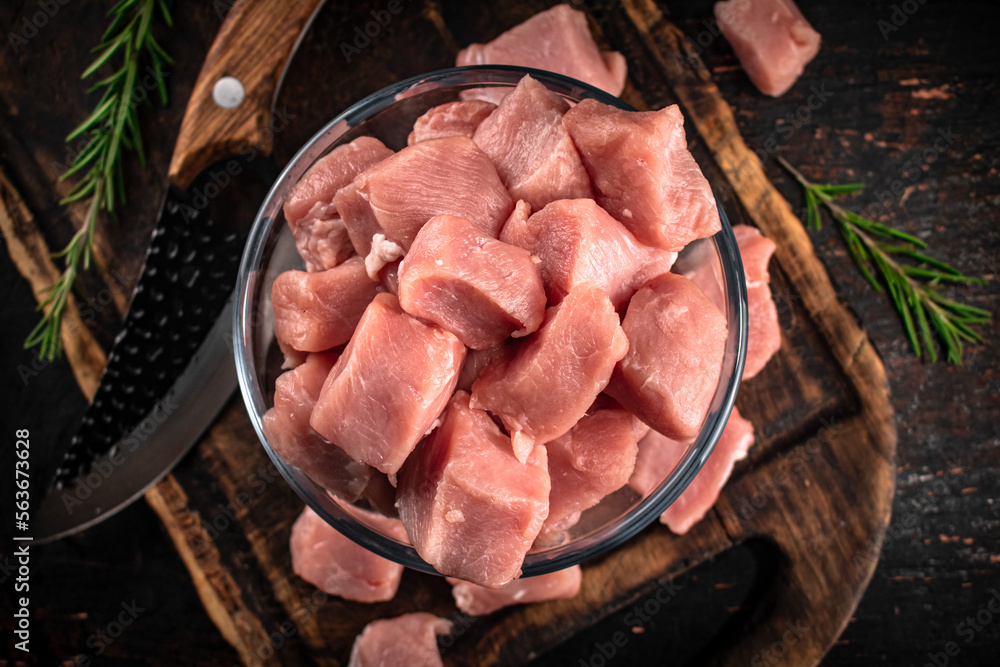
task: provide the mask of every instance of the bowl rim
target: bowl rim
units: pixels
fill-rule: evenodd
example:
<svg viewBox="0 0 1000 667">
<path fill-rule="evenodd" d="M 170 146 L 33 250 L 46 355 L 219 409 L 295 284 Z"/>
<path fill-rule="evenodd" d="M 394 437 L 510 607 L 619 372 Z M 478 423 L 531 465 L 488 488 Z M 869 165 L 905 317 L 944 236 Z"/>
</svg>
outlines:
<svg viewBox="0 0 1000 667">
<path fill-rule="evenodd" d="M 543 82 L 549 89 L 568 98 L 592 98 L 621 109 L 636 111 L 624 101 L 581 81 L 552 72 L 516 66 L 484 65 L 441 69 L 405 79 L 368 95 L 330 120 L 298 150 L 272 185 L 254 220 L 242 258 L 234 294 L 233 323 L 234 354 L 241 394 L 257 436 L 282 476 L 301 499 L 335 529 L 370 551 L 407 567 L 432 574 L 440 574 L 409 545 L 382 534 L 363 524 L 303 471 L 287 463 L 273 451 L 261 425 L 266 408 L 265 393 L 258 378 L 252 344 L 257 323 L 254 302 L 264 254 L 270 246 L 273 228 L 279 217 L 285 194 L 317 159 L 329 151 L 347 131 L 400 100 L 435 89 L 463 85 L 470 88 L 514 85 L 526 74 Z M 602 554 L 632 538 L 664 512 L 688 486 L 710 457 L 729 418 L 742 378 L 746 355 L 748 326 L 747 288 L 740 253 L 728 217 L 713 189 L 723 229 L 705 240 L 713 243 L 720 263 L 729 329 L 719 381 L 701 430 L 671 474 L 653 491 L 627 513 L 570 542 L 527 555 L 522 566 L 522 577 L 535 576 L 566 568 Z"/>
</svg>

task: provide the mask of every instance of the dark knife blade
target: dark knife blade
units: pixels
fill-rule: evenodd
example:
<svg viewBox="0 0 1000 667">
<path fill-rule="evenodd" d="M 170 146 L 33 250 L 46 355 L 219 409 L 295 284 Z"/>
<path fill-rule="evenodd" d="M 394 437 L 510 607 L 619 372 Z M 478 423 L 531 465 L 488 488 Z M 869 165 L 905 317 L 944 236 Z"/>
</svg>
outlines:
<svg viewBox="0 0 1000 667">
<path fill-rule="evenodd" d="M 54 476 L 57 489 L 88 473 L 94 459 L 108 453 L 152 412 L 190 362 L 231 295 L 253 212 L 226 210 L 212 216 L 211 212 L 224 207 L 199 208 L 194 200 L 212 180 L 207 172 L 186 192 L 170 187 L 123 327 L 117 337 L 99 388 Z M 247 196 L 251 183 L 233 180 L 226 188 L 238 188 L 243 201 L 259 206 L 265 193 L 263 186 L 254 187 L 258 196 Z M 220 397 L 218 409 L 227 397 Z"/>
<path fill-rule="evenodd" d="M 120 510 L 163 476 L 204 431 L 235 389 L 229 304 L 249 226 L 278 170 L 270 158 L 273 138 L 273 105 L 284 71 L 323 0 L 238 0 L 231 8 L 205 60 L 186 110 L 170 167 L 170 185 L 122 332 L 118 335 L 95 397 L 55 473 L 55 483 L 42 502 L 33 527 L 36 540 L 54 539 L 82 529 Z M 222 78 L 240 90 L 235 106 L 212 94 Z M 114 473 L 95 483 L 94 462 L 111 466 Z M 164 404 L 179 406 L 167 414 Z"/>
</svg>

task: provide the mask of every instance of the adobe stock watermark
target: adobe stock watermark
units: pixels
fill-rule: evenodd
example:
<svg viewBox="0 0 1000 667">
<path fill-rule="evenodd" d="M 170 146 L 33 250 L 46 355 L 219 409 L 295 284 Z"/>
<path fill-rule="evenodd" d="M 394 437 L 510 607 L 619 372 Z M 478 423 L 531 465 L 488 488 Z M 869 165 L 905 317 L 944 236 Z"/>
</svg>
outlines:
<svg viewBox="0 0 1000 667">
<path fill-rule="evenodd" d="M 580 658 L 578 667 L 606 667 L 623 648 L 627 646 L 634 634 L 638 633 L 660 613 L 679 593 L 683 589 L 683 585 L 673 580 L 659 581 L 658 588 L 642 602 L 635 605 L 623 618 L 623 623 L 630 629 L 629 634 L 622 630 L 615 631 L 608 640 L 594 642 L 594 651 L 588 659 Z"/>
<path fill-rule="evenodd" d="M 451 628 L 449 633 L 438 637 L 438 645 L 440 654 L 443 655 L 454 646 L 457 640 L 461 637 L 480 620 L 485 617 L 473 617 L 461 612 L 454 612 L 448 619 L 451 623 Z"/>
<path fill-rule="evenodd" d="M 169 75 L 167 71 L 158 72 L 148 65 L 140 79 L 137 73 L 137 79 L 129 96 L 129 106 L 134 107 L 148 100 L 153 92 L 157 90 Z M 72 143 L 67 145 L 64 162 L 53 161 L 50 166 L 56 174 L 60 177 L 70 169 L 76 159 L 89 148 L 93 141 L 99 139 L 96 132 L 85 132 Z"/>
<path fill-rule="evenodd" d="M 994 588 L 989 590 L 990 596 L 973 615 L 968 616 L 956 625 L 955 631 L 958 636 L 963 638 L 966 644 L 971 643 L 977 635 L 993 622 L 995 615 L 1000 615 L 1000 591 Z M 947 641 L 940 652 L 928 652 L 928 661 L 922 667 L 945 667 L 951 663 L 952 658 L 958 657 L 962 650 L 960 645 L 955 641 Z"/>
<path fill-rule="evenodd" d="M 822 426 L 816 435 L 808 439 L 805 443 L 782 456 L 782 464 L 776 465 L 776 470 L 769 480 L 757 480 L 756 491 L 747 496 L 742 497 L 736 514 L 726 517 L 731 521 L 735 520 L 744 525 L 753 519 L 759 511 L 765 507 L 773 497 L 777 495 L 779 488 L 788 485 L 792 476 L 804 469 L 822 449 L 823 445 L 830 445 L 835 435 L 843 428 L 843 424 L 825 419 L 819 420 Z"/>
<path fill-rule="evenodd" d="M 267 464 L 261 466 L 247 477 L 244 485 L 252 490 L 254 495 L 241 491 L 237 492 L 234 501 L 225 505 L 219 504 L 211 518 L 201 520 L 201 527 L 207 536 L 207 540 L 197 537 L 192 541 L 192 551 L 196 558 L 203 555 L 221 534 L 229 529 L 238 519 L 236 514 L 248 508 L 254 498 L 259 498 L 271 483 L 280 478 L 280 473 L 274 463 L 268 460 Z"/>
<path fill-rule="evenodd" d="M 275 631 L 268 634 L 268 643 L 258 645 L 255 649 L 250 664 L 254 667 L 264 664 L 286 645 L 286 642 L 298 634 L 298 626 L 290 621 L 283 621 Z M 299 617 L 298 623 L 306 622 L 328 601 L 329 597 L 326 593 L 318 589 L 314 589 L 311 596 L 301 598 L 301 606 L 297 613 Z M 233 667 L 244 667 L 235 663 Z"/>
<path fill-rule="evenodd" d="M 93 651 L 93 657 L 101 657 L 113 642 L 122 635 L 126 628 L 133 624 L 145 608 L 139 606 L 134 598 L 131 602 L 121 601 L 121 609 L 116 618 L 108 623 L 104 628 L 89 636 L 85 641 L 85 645 Z M 81 654 L 76 656 L 71 664 L 77 667 L 88 667 L 92 664 L 92 658 L 90 654 Z"/>
<path fill-rule="evenodd" d="M 887 189 L 877 192 L 875 196 L 878 201 L 867 206 L 863 212 L 864 216 L 874 220 L 881 215 L 887 213 L 897 200 L 904 196 L 909 184 L 915 183 L 923 173 L 923 167 L 933 163 L 943 154 L 949 151 L 961 136 L 952 130 L 950 126 L 946 128 L 936 128 L 937 135 L 932 142 L 904 163 L 900 172 L 900 177 L 893 180 Z"/>
<path fill-rule="evenodd" d="M 734 0 L 736 1 L 719 8 L 719 18 L 714 17 L 702 21 L 703 30 L 699 31 L 695 36 L 685 35 L 683 41 L 682 48 L 676 49 L 673 55 L 676 63 L 682 67 L 694 65 L 707 48 L 717 40 L 722 34 L 719 19 L 724 23 L 730 23 L 735 22 L 735 14 L 739 6 L 752 0 Z"/>
<path fill-rule="evenodd" d="M 933 504 L 932 498 L 939 498 L 950 493 L 950 488 L 943 478 L 936 477 L 930 485 L 930 493 L 921 496 L 913 502 L 913 507 L 895 517 L 886 529 L 886 533 L 881 544 L 874 538 L 869 538 L 868 542 L 863 549 L 852 557 L 852 561 L 858 573 L 862 574 L 876 564 L 882 553 L 890 551 L 907 535 L 918 525 L 921 517 Z M 957 462 L 946 458 L 945 469 L 953 469 L 959 467 Z"/>
<path fill-rule="evenodd" d="M 403 10 L 403 0 L 389 0 L 383 9 L 369 10 L 372 20 L 368 21 L 362 26 L 355 26 L 351 42 L 341 41 L 339 47 L 347 63 L 351 63 L 352 57 L 358 55 L 374 41 L 390 24 L 394 16 L 400 14 Z M 405 0 L 407 4 L 413 0 Z"/>
<path fill-rule="evenodd" d="M 797 131 L 811 122 L 813 113 L 823 107 L 834 95 L 833 91 L 828 91 L 825 83 L 810 86 L 810 93 L 805 102 L 794 111 L 775 121 L 774 131 L 761 141 L 761 147 L 754 150 L 761 162 L 766 162 L 768 156 L 775 153 L 781 144 L 789 140 Z"/>
<path fill-rule="evenodd" d="M 189 223 L 197 218 L 203 210 L 231 184 L 234 178 L 243 172 L 244 168 L 258 157 L 259 150 L 247 141 L 243 141 L 237 148 L 237 153 L 240 159 L 234 158 L 227 161 L 218 171 L 212 170 L 209 173 L 210 182 L 190 190 L 190 203 L 177 204 L 178 211 L 184 220 Z M 265 142 L 270 143 L 276 135 L 284 131 L 296 116 L 283 107 L 280 111 L 273 112 L 267 126 L 263 132 Z"/>
<path fill-rule="evenodd" d="M 900 3 L 891 5 L 892 10 L 888 19 L 879 19 L 876 24 L 883 37 L 884 41 L 888 41 L 892 33 L 901 29 L 914 14 L 920 9 L 922 5 L 926 4 L 927 0 L 904 0 Z"/>
<path fill-rule="evenodd" d="M 62 491 L 61 499 L 68 514 L 72 514 L 76 508 L 92 495 L 126 460 L 127 456 L 135 453 L 139 448 L 170 416 L 178 407 L 174 396 L 170 394 L 156 403 L 151 413 L 136 426 L 130 433 L 124 434 L 121 443 L 110 451 L 106 458 L 101 458 L 94 462 L 89 473 L 78 480 L 76 486 Z"/>
<path fill-rule="evenodd" d="M 19 53 L 20 49 L 36 36 L 41 29 L 48 25 L 49 21 L 57 15 L 63 6 L 67 5 L 72 0 L 35 0 L 38 10 L 28 15 L 30 8 L 26 8 L 26 14 L 22 17 L 20 25 L 15 25 L 16 31 L 7 33 L 8 40 L 15 54 Z"/>
<path fill-rule="evenodd" d="M 136 275 L 131 276 L 124 274 L 120 269 L 116 268 L 110 271 L 111 283 L 87 299 L 79 305 L 80 320 L 73 319 L 64 321 L 62 335 L 71 339 L 78 335 L 81 323 L 85 325 L 95 321 L 97 316 L 113 303 L 116 293 L 126 293 L 135 282 Z M 30 362 L 26 364 L 18 364 L 16 369 L 22 382 L 25 387 L 53 363 L 46 358 L 30 352 Z"/>
<path fill-rule="evenodd" d="M 223 21 L 226 17 L 228 13 L 232 8 L 236 1 L 237 0 L 213 0 L 212 7 L 215 10 L 220 21 Z"/>
<path fill-rule="evenodd" d="M 752 657 L 750 663 L 751 667 L 764 667 L 778 663 L 789 653 L 789 649 L 798 644 L 807 633 L 811 630 L 811 626 L 801 620 L 785 623 L 786 628 L 779 639 L 772 643 L 772 645 L 760 651 Z"/>
</svg>

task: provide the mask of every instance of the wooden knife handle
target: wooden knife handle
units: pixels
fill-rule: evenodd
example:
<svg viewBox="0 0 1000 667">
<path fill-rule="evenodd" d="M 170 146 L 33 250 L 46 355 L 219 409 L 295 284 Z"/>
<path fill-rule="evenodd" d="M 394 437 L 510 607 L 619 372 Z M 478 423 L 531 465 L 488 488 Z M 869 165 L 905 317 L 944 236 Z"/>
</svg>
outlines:
<svg viewBox="0 0 1000 667">
<path fill-rule="evenodd" d="M 272 153 L 273 135 L 269 127 L 272 109 L 283 74 L 299 41 L 324 0 L 237 0 L 230 10 L 206 58 L 188 103 L 169 170 L 170 181 L 182 189 L 186 188 L 199 173 L 215 161 L 249 148 L 266 155 Z M 235 108 L 223 108 L 213 99 L 213 89 L 220 78 L 229 76 L 237 79 L 244 88 L 244 98 Z"/>
</svg>

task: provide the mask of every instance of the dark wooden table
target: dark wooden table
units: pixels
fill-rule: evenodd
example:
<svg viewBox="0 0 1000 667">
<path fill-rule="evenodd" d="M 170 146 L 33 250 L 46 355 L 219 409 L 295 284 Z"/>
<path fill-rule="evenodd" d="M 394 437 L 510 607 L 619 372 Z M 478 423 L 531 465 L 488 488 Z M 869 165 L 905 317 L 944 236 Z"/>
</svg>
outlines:
<svg viewBox="0 0 1000 667">
<path fill-rule="evenodd" d="M 711 2 L 664 2 L 676 23 L 703 49 L 702 56 L 737 115 L 746 143 L 767 157 L 782 156 L 817 180 L 866 182 L 870 189 L 856 199 L 860 208 L 885 200 L 885 220 L 930 242 L 938 255 L 967 272 L 993 279 L 990 285 L 960 293 L 973 304 L 998 311 L 1000 254 L 1000 50 L 997 46 L 1000 10 L 994 2 L 896 2 L 913 14 L 893 14 L 891 3 L 802 2 L 803 11 L 824 37 L 823 49 L 794 89 L 780 100 L 762 97 L 750 84 L 725 41 L 711 31 Z M 813 238 L 842 299 L 851 306 L 884 360 L 898 422 L 898 479 L 893 518 L 874 578 L 856 614 L 824 664 L 996 664 L 1000 618 L 986 607 L 1000 592 L 1000 326 L 986 327 L 987 343 L 968 349 L 963 367 L 925 363 L 913 357 L 894 311 L 860 279 L 834 230 L 827 228 Z M 148 505 L 140 501 L 112 519 L 76 537 L 34 550 L 30 595 L 34 612 L 31 664 L 110 664 L 232 665 L 238 658 L 205 614 L 184 567 Z M 0 95 L 5 116 L 0 129 L 0 169 L 55 248 L 67 241 L 76 219 L 58 206 L 54 182 L 65 153 L 61 140 L 87 109 L 77 77 L 103 24 L 103 3 L 68 3 L 16 49 L 8 39 L 0 63 Z M 750 548 L 737 549 L 681 578 L 677 596 L 607 664 L 663 664 L 689 661 L 756 594 L 752 576 L 767 578 L 769 564 Z M 1 255 L 3 434 L 30 427 L 35 438 L 68 436 L 85 403 L 64 360 L 39 368 L 19 345 L 34 322 L 34 298 L 4 251 Z M 170 72 L 171 106 L 144 114 L 151 169 L 128 177 L 132 200 L 122 215 L 123 224 L 151 228 L 154 213 L 140 201 L 144 187 L 160 192 L 185 101 L 229 2 L 176 4 L 177 26 L 163 41 L 178 61 Z M 626 609 L 538 661 L 547 665 L 594 664 L 595 642 L 622 629 Z M 396 63 L 411 59 L 414 74 L 440 65 L 434 54 L 404 54 L 405 36 L 389 30 L 357 57 Z M 2 34 L 19 34 L 40 6 L 32 0 L 0 7 Z M 4 639 L 14 665 L 25 657 L 13 651 L 8 610 L 13 607 L 12 575 L 1 569 Z M 136 257 L 118 268 L 126 275 L 137 268 L 142 248 L 120 247 L 126 237 L 112 229 L 101 239 L 116 257 Z M 800 193 L 771 158 L 766 171 L 792 204 L 801 204 Z M 114 329 L 115 304 L 99 307 L 97 332 Z M 306 136 L 278 142 L 278 159 L 285 159 Z M 326 8 L 325 25 L 336 35 L 335 8 Z M 338 65 L 339 73 L 361 90 L 366 84 Z M 933 150 L 937 136 L 952 137 L 947 149 Z M 136 617 L 127 626 L 117 625 L 125 607 Z M 809 108 L 809 96 L 818 90 L 824 101 Z M 7 568 L 11 554 L 0 550 L 0 564 Z M 332 41 L 328 57 L 343 58 Z M 783 660 L 795 665 L 793 646 Z M 120 306 L 128 295 L 111 294 Z"/>
</svg>

